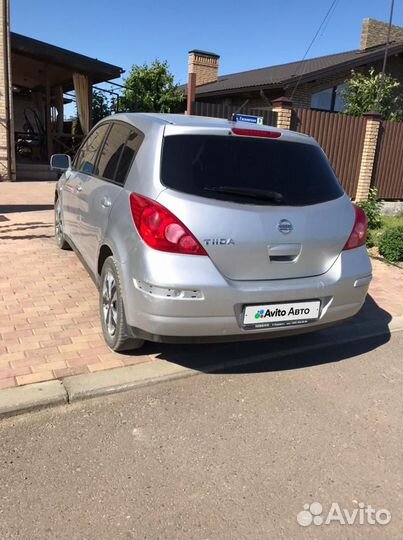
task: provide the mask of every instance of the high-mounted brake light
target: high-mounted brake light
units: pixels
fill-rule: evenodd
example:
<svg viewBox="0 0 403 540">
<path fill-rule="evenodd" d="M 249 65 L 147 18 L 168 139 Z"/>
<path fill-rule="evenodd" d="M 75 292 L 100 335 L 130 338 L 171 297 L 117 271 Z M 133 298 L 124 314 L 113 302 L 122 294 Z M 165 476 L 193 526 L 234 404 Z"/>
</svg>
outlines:
<svg viewBox="0 0 403 540">
<path fill-rule="evenodd" d="M 207 256 L 206 252 L 199 242 L 180 220 L 170 211 L 155 201 L 146 197 L 131 192 L 130 197 L 130 204 L 133 220 L 139 234 L 142 239 L 147 245 L 156 250 L 174 253 Z"/>
<path fill-rule="evenodd" d="M 274 138 L 278 138 L 282 136 L 281 132 L 274 131 L 260 130 L 240 128 L 234 127 L 233 129 L 232 127 L 232 132 L 236 135 L 252 137 Z"/>
<path fill-rule="evenodd" d="M 355 220 L 353 228 L 351 233 L 343 249 L 344 250 L 348 250 L 356 248 L 365 245 L 366 241 L 367 235 L 368 224 L 366 215 L 363 209 L 353 204 L 355 212 Z"/>
</svg>

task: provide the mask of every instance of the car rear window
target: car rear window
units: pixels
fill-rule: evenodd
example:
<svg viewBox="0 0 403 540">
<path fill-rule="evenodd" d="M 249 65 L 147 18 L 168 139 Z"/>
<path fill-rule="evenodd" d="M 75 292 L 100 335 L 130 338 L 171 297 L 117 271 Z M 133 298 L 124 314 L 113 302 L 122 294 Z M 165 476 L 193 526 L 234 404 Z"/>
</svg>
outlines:
<svg viewBox="0 0 403 540">
<path fill-rule="evenodd" d="M 312 205 L 339 198 L 344 192 L 333 171 L 323 151 L 315 145 L 285 141 L 261 139 L 248 137 L 205 135 L 171 135 L 164 138 L 161 171 L 161 180 L 164 185 L 175 190 L 204 197 L 250 204 L 282 204 L 296 206 Z M 212 189 L 226 186 L 281 193 L 281 203 L 232 193 L 216 192 Z"/>
</svg>

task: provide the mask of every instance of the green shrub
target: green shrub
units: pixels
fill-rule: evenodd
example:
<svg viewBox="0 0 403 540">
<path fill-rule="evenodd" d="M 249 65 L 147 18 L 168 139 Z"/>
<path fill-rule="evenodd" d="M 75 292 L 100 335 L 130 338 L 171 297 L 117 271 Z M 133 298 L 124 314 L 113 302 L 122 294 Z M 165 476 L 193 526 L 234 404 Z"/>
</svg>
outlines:
<svg viewBox="0 0 403 540">
<path fill-rule="evenodd" d="M 403 261 L 403 226 L 399 226 L 397 227 L 393 227 L 385 230 L 380 239 L 379 244 L 379 250 L 380 254 L 388 260 L 392 262 L 396 262 Z"/>
<path fill-rule="evenodd" d="M 379 229 L 382 225 L 381 211 L 383 203 L 377 197 L 377 189 L 372 187 L 369 191 L 368 200 L 357 203 L 357 206 L 361 207 L 365 212 L 367 216 L 369 229 Z"/>
<path fill-rule="evenodd" d="M 367 236 L 366 243 L 367 248 L 371 248 L 375 246 L 376 245 L 374 235 L 372 230 L 368 230 Z"/>
<path fill-rule="evenodd" d="M 384 228 L 380 228 L 382 229 L 372 230 L 368 230 L 368 237 L 370 238 L 369 241 L 372 244 L 370 245 L 367 244 L 368 248 L 369 247 L 379 246 L 379 242 L 381 237 L 382 237 L 383 232 L 387 229 Z"/>
</svg>

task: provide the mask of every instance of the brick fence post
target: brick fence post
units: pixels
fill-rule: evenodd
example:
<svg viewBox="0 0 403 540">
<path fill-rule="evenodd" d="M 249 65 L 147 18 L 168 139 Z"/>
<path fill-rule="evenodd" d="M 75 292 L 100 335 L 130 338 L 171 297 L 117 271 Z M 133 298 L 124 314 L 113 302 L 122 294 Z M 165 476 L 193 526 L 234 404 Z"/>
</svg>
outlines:
<svg viewBox="0 0 403 540">
<path fill-rule="evenodd" d="M 11 65 L 9 15 L 9 0 L 0 0 L 0 181 L 5 180 L 15 180 L 15 157 L 14 134 L 13 109 L 11 74 Z"/>
<path fill-rule="evenodd" d="M 363 115 L 366 119 L 366 125 L 359 176 L 358 181 L 355 199 L 357 201 L 366 201 L 370 190 L 373 173 L 379 134 L 381 121 L 381 117 L 379 113 L 373 112 L 368 112 Z"/>
<path fill-rule="evenodd" d="M 272 101 L 273 108 L 272 109 L 273 112 L 277 113 L 277 127 L 281 129 L 285 129 L 287 130 L 291 129 L 292 109 L 292 103 L 290 99 L 284 96 Z"/>
</svg>

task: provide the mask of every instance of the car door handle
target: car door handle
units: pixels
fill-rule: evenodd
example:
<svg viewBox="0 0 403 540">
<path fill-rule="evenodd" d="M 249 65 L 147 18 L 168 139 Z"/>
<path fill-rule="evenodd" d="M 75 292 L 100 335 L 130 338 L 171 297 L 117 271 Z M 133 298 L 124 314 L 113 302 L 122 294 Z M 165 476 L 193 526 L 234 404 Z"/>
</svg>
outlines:
<svg viewBox="0 0 403 540">
<path fill-rule="evenodd" d="M 81 192 L 83 189 L 84 188 L 80 185 L 78 185 L 77 188 L 77 192 Z"/>
<path fill-rule="evenodd" d="M 101 201 L 101 205 L 103 208 L 107 208 L 111 207 L 111 203 L 112 204 L 110 199 L 106 197 L 103 197 Z"/>
</svg>

